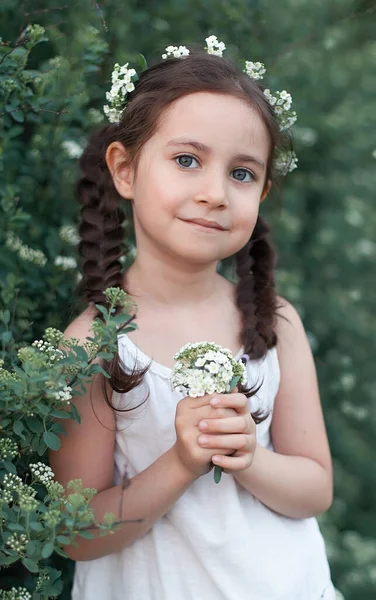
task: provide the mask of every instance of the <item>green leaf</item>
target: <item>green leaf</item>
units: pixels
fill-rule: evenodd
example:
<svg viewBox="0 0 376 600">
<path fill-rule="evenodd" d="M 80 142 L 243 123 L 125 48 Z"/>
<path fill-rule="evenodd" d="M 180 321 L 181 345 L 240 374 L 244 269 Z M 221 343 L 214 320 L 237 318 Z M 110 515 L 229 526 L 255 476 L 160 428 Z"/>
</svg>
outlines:
<svg viewBox="0 0 376 600">
<path fill-rule="evenodd" d="M 38 418 L 29 416 L 25 418 L 25 422 L 29 429 L 34 433 L 41 433 L 45 430 L 43 424 Z"/>
<path fill-rule="evenodd" d="M 57 418 L 64 419 L 69 419 L 70 417 L 70 416 L 69 412 L 62 411 L 58 410 L 53 410 L 50 414 L 50 416 Z"/>
<path fill-rule="evenodd" d="M 43 439 L 46 445 L 51 449 L 56 451 L 60 448 L 61 444 L 59 437 L 55 434 L 54 433 L 49 431 L 50 432 L 45 432 L 43 435 Z"/>
<path fill-rule="evenodd" d="M 17 474 L 17 470 L 15 465 L 9 460 L 7 459 L 5 459 L 2 461 L 6 470 L 11 473 L 16 474 Z"/>
<path fill-rule="evenodd" d="M 25 439 L 25 437 L 23 434 L 24 429 L 24 425 L 23 422 L 19 421 L 15 421 L 13 424 L 13 430 L 17 435 L 23 439 Z"/>
<path fill-rule="evenodd" d="M 142 70 L 146 70 L 148 65 L 145 57 L 143 54 L 139 54 L 139 62 L 141 69 Z"/>
<path fill-rule="evenodd" d="M 56 539 L 57 541 L 58 542 L 64 545 L 66 545 L 70 543 L 70 538 L 67 536 L 62 535 L 58 535 Z"/>
<path fill-rule="evenodd" d="M 47 559 L 54 551 L 54 544 L 50 542 L 47 542 L 42 549 L 41 554 L 43 558 Z"/>
<path fill-rule="evenodd" d="M 9 310 L 5 310 L 2 314 L 2 319 L 5 324 L 9 324 L 10 320 L 10 312 Z"/>
<path fill-rule="evenodd" d="M 103 306 L 99 304 L 95 304 L 95 307 L 106 317 L 108 317 L 108 310 Z"/>
<path fill-rule="evenodd" d="M 13 530 L 11 531 L 25 532 L 25 527 L 19 523 L 18 523 L 12 522 L 14 523 L 8 523 L 7 525 L 8 529 Z"/>
<path fill-rule="evenodd" d="M 19 110 L 15 110 L 11 112 L 10 115 L 15 121 L 20 123 L 24 122 L 25 117 L 23 112 Z"/>
<path fill-rule="evenodd" d="M 22 563 L 30 572 L 34 573 L 38 573 L 39 571 L 39 567 L 37 563 L 31 559 L 29 558 L 24 558 L 22 559 Z"/>
<path fill-rule="evenodd" d="M 30 521 L 30 528 L 35 531 L 37 532 L 41 532 L 44 531 L 44 527 L 43 527 L 42 523 L 36 521 L 32 521 L 31 523 Z"/>
</svg>

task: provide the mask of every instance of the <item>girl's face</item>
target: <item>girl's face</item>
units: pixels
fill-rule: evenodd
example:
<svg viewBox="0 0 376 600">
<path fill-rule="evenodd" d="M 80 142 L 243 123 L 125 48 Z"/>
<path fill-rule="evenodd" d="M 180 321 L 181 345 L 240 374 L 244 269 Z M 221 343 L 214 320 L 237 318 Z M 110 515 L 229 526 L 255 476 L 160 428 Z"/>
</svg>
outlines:
<svg viewBox="0 0 376 600">
<path fill-rule="evenodd" d="M 265 197 L 269 186 L 265 186 L 266 168 L 270 143 L 266 127 L 257 112 L 242 100 L 228 95 L 201 92 L 189 95 L 175 101 L 163 114 L 157 131 L 145 144 L 141 151 L 136 172 L 124 170 L 120 172 L 120 178 L 115 183 L 120 194 L 124 197 L 132 200 L 136 239 L 138 252 L 145 251 L 164 260 L 184 265 L 207 265 L 234 254 L 246 244 L 252 233 L 257 219 L 260 201 Z M 216 229 L 192 223 L 193 219 L 200 219 L 219 224 Z"/>
</svg>

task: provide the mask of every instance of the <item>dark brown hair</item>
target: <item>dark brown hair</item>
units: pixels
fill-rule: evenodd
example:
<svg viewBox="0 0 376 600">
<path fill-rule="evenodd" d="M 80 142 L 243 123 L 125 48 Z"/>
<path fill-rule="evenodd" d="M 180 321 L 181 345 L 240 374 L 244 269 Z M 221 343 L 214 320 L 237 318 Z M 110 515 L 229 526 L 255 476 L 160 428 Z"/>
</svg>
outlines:
<svg viewBox="0 0 376 600">
<path fill-rule="evenodd" d="M 103 291 L 110 286 L 122 286 L 122 267 L 120 259 L 124 251 L 124 227 L 125 215 L 121 207 L 122 198 L 116 190 L 105 160 L 106 148 L 114 141 L 120 141 L 126 149 L 131 162 L 136 166 L 143 145 L 156 131 L 163 112 L 174 101 L 186 95 L 202 91 L 226 94 L 241 99 L 256 109 L 266 127 L 270 140 L 270 149 L 266 172 L 265 185 L 269 179 L 274 179 L 273 166 L 273 156 L 275 148 L 285 144 L 287 140 L 280 134 L 276 117 L 259 84 L 240 71 L 228 60 L 196 50 L 187 57 L 162 61 L 142 72 L 135 89 L 129 96 L 129 101 L 120 123 L 104 126 L 93 134 L 80 160 L 81 177 L 77 186 L 77 192 L 81 207 L 80 238 L 79 251 L 82 258 L 82 278 L 81 289 L 87 302 L 107 305 Z M 252 359 L 262 358 L 276 343 L 275 323 L 277 304 L 274 275 L 275 261 L 275 252 L 269 239 L 269 228 L 264 219 L 259 216 L 250 240 L 235 256 L 236 273 L 239 279 L 237 286 L 237 304 L 243 317 L 243 341 L 244 351 Z M 118 355 L 106 366 L 111 376 L 111 385 L 114 390 L 124 393 L 140 384 L 147 369 L 130 370 L 120 362 Z M 240 389 L 250 397 L 258 391 Z"/>
</svg>

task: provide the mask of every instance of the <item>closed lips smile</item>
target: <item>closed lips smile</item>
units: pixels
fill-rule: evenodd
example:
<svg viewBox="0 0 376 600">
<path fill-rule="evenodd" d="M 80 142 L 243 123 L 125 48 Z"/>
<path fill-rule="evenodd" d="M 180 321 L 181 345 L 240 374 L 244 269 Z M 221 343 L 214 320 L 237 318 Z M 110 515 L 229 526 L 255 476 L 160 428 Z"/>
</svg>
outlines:
<svg viewBox="0 0 376 600">
<path fill-rule="evenodd" d="M 186 222 L 196 225 L 200 226 L 206 229 L 224 230 L 227 229 L 216 222 L 203 219 L 189 219 L 191 220 L 186 220 Z"/>
</svg>

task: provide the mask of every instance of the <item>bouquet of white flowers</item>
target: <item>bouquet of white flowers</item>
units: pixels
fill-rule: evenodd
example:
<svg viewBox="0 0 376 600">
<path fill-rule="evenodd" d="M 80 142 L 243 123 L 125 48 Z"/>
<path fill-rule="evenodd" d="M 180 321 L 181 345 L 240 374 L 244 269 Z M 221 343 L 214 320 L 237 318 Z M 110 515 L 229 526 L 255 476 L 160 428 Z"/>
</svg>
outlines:
<svg viewBox="0 0 376 600">
<path fill-rule="evenodd" d="M 173 358 L 177 361 L 172 371 L 171 382 L 172 389 L 180 389 L 186 391 L 190 397 L 199 397 L 208 394 L 231 392 L 239 382 L 245 385 L 247 381 L 246 367 L 241 360 L 237 361 L 233 358 L 230 350 L 214 343 L 207 341 L 185 344 Z M 216 483 L 220 482 L 222 471 L 221 467 L 215 465 L 214 474 L 214 479 Z"/>
</svg>

